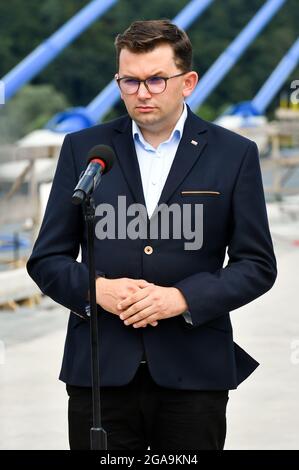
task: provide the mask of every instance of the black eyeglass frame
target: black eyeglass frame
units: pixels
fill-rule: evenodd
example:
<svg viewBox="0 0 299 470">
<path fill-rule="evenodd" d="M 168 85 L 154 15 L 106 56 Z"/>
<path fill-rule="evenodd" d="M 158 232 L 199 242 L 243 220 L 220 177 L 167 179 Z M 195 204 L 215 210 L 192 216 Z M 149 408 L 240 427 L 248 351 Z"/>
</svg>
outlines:
<svg viewBox="0 0 299 470">
<path fill-rule="evenodd" d="M 126 77 L 117 78 L 116 81 L 121 91 L 125 94 L 132 95 L 139 92 L 140 85 L 143 82 L 148 92 L 152 94 L 159 94 L 163 93 L 166 89 L 168 80 L 174 78 L 185 75 L 185 74 L 190 73 L 186 71 L 175 75 L 167 77 L 158 76 L 151 76 L 146 79 L 142 80 L 139 79 L 134 77 L 124 76 Z M 147 81 L 153 78 L 159 78 L 164 80 L 165 86 L 163 90 L 159 92 L 154 92 L 150 91 L 150 90 L 147 83 Z M 130 79 L 134 80 L 138 82 L 138 86 L 137 90 L 132 93 L 127 93 L 121 89 L 121 81 L 126 79 Z"/>
</svg>

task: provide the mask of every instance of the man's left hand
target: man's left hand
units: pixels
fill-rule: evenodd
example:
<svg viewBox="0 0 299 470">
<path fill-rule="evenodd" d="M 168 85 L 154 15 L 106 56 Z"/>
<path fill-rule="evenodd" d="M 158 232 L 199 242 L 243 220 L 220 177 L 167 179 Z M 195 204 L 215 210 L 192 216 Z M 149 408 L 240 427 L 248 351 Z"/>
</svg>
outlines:
<svg viewBox="0 0 299 470">
<path fill-rule="evenodd" d="M 147 285 L 149 286 L 143 288 L 132 294 L 118 304 L 118 308 L 120 312 L 120 318 L 124 321 L 125 325 L 132 325 L 136 328 L 141 327 L 146 327 L 148 324 L 158 320 L 165 319 L 179 315 L 188 310 L 188 306 L 182 293 L 177 288 L 171 287 L 163 287 L 152 284 Z"/>
</svg>

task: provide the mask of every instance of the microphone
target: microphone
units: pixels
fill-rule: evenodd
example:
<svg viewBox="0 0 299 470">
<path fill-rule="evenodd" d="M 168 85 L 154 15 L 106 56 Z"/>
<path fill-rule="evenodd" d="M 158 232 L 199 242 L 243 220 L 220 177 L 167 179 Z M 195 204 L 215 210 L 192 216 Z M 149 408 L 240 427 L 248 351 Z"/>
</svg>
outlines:
<svg viewBox="0 0 299 470">
<path fill-rule="evenodd" d="M 76 205 L 83 203 L 87 197 L 91 195 L 100 182 L 102 175 L 107 173 L 112 167 L 116 158 L 113 150 L 110 146 L 104 145 L 96 145 L 88 152 L 87 159 L 87 163 L 88 165 L 85 171 L 81 173 L 81 177 L 74 191 L 72 198 L 72 203 Z"/>
</svg>

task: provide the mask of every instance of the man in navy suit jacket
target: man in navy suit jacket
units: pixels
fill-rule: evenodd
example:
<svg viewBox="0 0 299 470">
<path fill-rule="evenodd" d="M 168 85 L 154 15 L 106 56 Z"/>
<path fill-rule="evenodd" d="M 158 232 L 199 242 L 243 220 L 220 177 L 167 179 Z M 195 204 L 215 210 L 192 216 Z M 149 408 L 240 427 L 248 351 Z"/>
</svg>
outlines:
<svg viewBox="0 0 299 470">
<path fill-rule="evenodd" d="M 88 277 L 86 229 L 81 207 L 72 204 L 71 197 L 80 175 L 85 168 L 87 152 L 96 144 L 105 144 L 114 148 L 117 158 L 111 171 L 105 175 L 93 195 L 96 207 L 95 263 L 97 272 L 96 289 L 99 319 L 101 404 L 103 425 L 108 434 L 108 449 L 203 449 L 223 449 L 226 431 L 225 413 L 229 389 L 235 389 L 259 364 L 234 342 L 229 312 L 250 302 L 270 289 L 276 279 L 276 264 L 268 223 L 257 148 L 253 142 L 197 117 L 184 103 L 197 84 L 198 76 L 192 69 L 192 47 L 186 34 L 167 20 L 134 22 L 116 41 L 118 68 L 116 79 L 129 115 L 107 123 L 66 136 L 63 146 L 41 229 L 28 264 L 28 272 L 44 293 L 71 310 L 60 379 L 66 383 L 69 396 L 69 433 L 71 449 L 89 449 L 89 431 L 91 424 L 91 376 L 88 301 Z M 158 236 L 149 230 L 153 226 L 160 229 Z M 224 267 L 226 248 L 229 261 Z M 139 209 L 138 224 L 133 217 Z M 82 260 L 77 260 L 80 247 Z"/>
</svg>

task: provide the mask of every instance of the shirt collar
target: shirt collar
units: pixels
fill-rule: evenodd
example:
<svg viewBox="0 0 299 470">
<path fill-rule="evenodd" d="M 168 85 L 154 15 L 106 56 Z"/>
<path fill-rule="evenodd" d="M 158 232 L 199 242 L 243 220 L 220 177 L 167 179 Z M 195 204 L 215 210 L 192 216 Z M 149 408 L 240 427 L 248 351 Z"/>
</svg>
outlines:
<svg viewBox="0 0 299 470">
<path fill-rule="evenodd" d="M 171 141 L 174 137 L 178 139 L 178 141 L 180 140 L 182 136 L 185 123 L 188 114 L 187 109 L 186 103 L 184 101 L 184 104 L 183 111 L 172 132 L 170 136 L 167 141 L 166 141 L 162 143 L 167 143 Z M 139 142 L 145 149 L 152 149 L 152 147 L 144 138 L 139 127 L 136 122 L 132 119 L 132 130 L 133 138 L 134 140 Z"/>
</svg>

